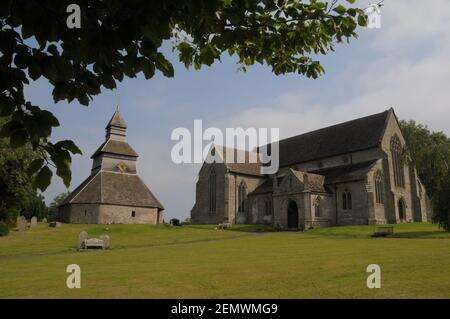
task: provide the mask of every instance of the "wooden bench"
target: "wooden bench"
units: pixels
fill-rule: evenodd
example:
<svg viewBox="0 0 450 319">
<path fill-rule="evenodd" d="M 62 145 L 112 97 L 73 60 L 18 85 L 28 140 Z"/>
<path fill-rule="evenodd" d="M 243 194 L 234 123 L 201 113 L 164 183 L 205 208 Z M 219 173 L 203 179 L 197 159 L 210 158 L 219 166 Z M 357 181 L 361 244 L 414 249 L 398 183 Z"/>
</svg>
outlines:
<svg viewBox="0 0 450 319">
<path fill-rule="evenodd" d="M 394 227 L 392 226 L 384 226 L 380 227 L 377 227 L 372 235 L 372 237 L 386 237 L 394 234 Z"/>
</svg>

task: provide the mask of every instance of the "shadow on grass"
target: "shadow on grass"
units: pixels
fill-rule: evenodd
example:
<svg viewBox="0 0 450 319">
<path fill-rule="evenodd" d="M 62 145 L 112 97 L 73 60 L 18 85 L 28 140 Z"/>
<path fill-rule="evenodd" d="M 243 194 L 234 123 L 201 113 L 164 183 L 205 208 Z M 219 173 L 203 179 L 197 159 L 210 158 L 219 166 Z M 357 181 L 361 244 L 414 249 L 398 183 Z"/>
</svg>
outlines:
<svg viewBox="0 0 450 319">
<path fill-rule="evenodd" d="M 189 225 L 185 225 L 181 227 L 186 227 L 198 229 L 208 230 L 227 231 L 243 232 L 250 233 L 256 233 L 273 232 L 274 230 L 272 226 L 266 225 L 244 225 L 238 224 L 232 225 L 232 227 L 224 229 L 217 229 L 218 225 L 195 225 L 191 224 Z"/>
<path fill-rule="evenodd" d="M 418 231 L 414 232 L 406 232 L 394 233 L 394 235 L 389 237 L 394 238 L 423 238 L 444 239 L 450 239 L 450 237 L 447 232 L 441 231 Z"/>
</svg>

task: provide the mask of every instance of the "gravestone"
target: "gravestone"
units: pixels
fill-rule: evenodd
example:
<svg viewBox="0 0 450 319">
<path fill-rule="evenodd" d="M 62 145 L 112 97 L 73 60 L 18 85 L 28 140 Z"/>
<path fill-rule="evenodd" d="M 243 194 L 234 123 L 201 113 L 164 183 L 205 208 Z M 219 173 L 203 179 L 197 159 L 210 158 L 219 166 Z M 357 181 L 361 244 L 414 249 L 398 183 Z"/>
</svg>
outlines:
<svg viewBox="0 0 450 319">
<path fill-rule="evenodd" d="M 30 228 L 33 228 L 37 226 L 37 217 L 35 216 L 34 215 L 31 219 L 30 224 Z"/>
<path fill-rule="evenodd" d="M 17 227 L 18 231 L 25 231 L 27 228 L 27 221 L 25 217 L 23 216 L 18 216 L 16 222 Z"/>
<path fill-rule="evenodd" d="M 47 223 L 47 221 L 48 223 L 47 218 L 44 217 L 42 220 L 42 223 Z"/>
<path fill-rule="evenodd" d="M 55 228 L 60 227 L 63 225 L 61 224 L 63 223 L 54 221 L 49 223 L 49 227 Z"/>
<path fill-rule="evenodd" d="M 102 240 L 104 244 L 104 248 L 102 249 L 109 249 L 110 247 L 110 237 L 107 235 L 102 235 L 101 237 L 100 235 L 100 240 Z"/>
<path fill-rule="evenodd" d="M 85 241 L 88 239 L 88 233 L 85 231 L 81 231 L 78 237 L 78 242 L 77 247 L 79 250 L 84 248 Z"/>
</svg>

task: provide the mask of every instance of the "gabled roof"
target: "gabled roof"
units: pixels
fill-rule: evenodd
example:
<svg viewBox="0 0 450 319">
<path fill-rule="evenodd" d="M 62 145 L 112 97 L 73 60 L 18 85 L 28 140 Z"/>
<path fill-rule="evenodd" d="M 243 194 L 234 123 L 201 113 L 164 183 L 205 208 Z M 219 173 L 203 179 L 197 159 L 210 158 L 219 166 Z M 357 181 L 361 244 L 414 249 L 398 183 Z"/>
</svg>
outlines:
<svg viewBox="0 0 450 319">
<path fill-rule="evenodd" d="M 75 189 L 65 200 L 62 205 L 79 203 L 88 204 L 105 204 L 142 207 L 151 207 L 164 209 L 162 205 L 139 177 L 134 174 L 127 174 L 101 171 L 96 174 L 90 176 Z"/>
<path fill-rule="evenodd" d="M 96 157 L 99 153 L 108 153 L 112 154 L 129 156 L 134 157 L 138 157 L 138 155 L 134 150 L 127 142 L 110 139 L 109 139 L 103 143 L 94 153 L 91 157 L 92 158 Z"/>
<path fill-rule="evenodd" d="M 377 147 L 381 142 L 386 126 L 389 113 L 393 112 L 392 109 L 380 113 L 324 128 L 296 136 L 279 141 L 280 168 L 282 167 L 305 162 L 367 149 Z"/>
<path fill-rule="evenodd" d="M 118 110 L 117 109 L 108 123 L 106 127 L 107 128 L 111 126 L 114 126 L 126 129 L 127 127 L 125 122 L 123 118 Z"/>
<path fill-rule="evenodd" d="M 320 175 L 309 172 L 305 172 L 292 169 L 289 169 L 296 178 L 301 182 L 305 184 L 305 189 L 307 189 L 311 191 L 320 192 L 327 192 L 324 188 L 324 177 Z"/>
<path fill-rule="evenodd" d="M 273 193 L 273 180 L 269 178 L 268 178 L 252 192 L 247 195 L 251 196 L 250 195 L 269 194 Z M 278 184 L 282 179 L 283 178 L 278 178 Z"/>
<path fill-rule="evenodd" d="M 248 175 L 261 176 L 261 164 L 257 153 L 253 152 L 226 147 L 219 145 L 212 146 L 218 151 L 224 163 L 230 172 Z M 234 154 L 234 160 L 230 162 L 226 162 L 226 154 Z M 236 163 L 239 156 L 245 159 L 245 163 Z M 256 158 L 257 162 L 253 164 L 250 160 Z"/>
</svg>

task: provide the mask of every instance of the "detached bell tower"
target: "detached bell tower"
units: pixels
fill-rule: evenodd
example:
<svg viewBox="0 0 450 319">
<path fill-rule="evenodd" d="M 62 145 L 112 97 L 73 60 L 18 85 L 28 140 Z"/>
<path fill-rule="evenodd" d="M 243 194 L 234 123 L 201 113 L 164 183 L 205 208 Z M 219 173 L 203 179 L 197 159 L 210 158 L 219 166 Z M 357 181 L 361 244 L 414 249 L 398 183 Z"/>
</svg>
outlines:
<svg viewBox="0 0 450 319">
<path fill-rule="evenodd" d="M 73 191 L 59 208 L 63 221 L 69 223 L 92 223 L 107 224 L 114 223 L 135 224 L 139 223 L 158 224 L 163 222 L 163 207 L 158 200 L 137 174 L 136 164 L 138 156 L 137 152 L 127 143 L 126 138 L 127 126 L 120 112 L 116 110 L 106 127 L 105 140 L 91 157 L 93 162 L 90 176 Z"/>
</svg>

